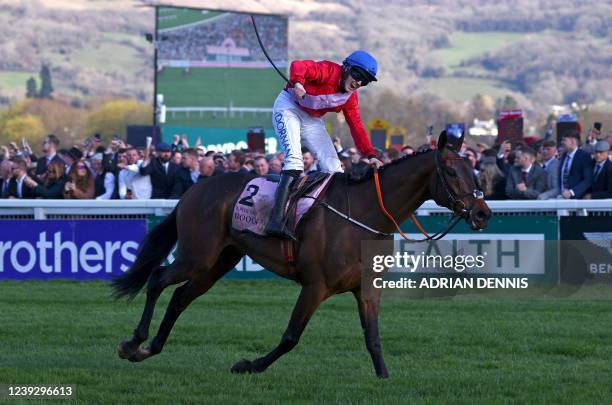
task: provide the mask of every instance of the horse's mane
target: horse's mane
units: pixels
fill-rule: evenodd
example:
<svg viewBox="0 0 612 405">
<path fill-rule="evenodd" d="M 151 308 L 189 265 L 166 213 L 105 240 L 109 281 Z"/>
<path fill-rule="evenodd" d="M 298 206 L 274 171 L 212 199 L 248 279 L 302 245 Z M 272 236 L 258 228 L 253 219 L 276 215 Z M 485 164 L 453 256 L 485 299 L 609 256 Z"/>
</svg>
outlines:
<svg viewBox="0 0 612 405">
<path fill-rule="evenodd" d="M 362 176 L 357 176 L 351 172 L 347 173 L 340 174 L 345 182 L 345 183 L 350 184 L 360 184 L 370 180 L 373 178 L 374 169 L 370 167 L 367 172 L 361 175 Z M 412 154 L 403 156 L 400 158 L 396 159 L 391 162 L 384 165 L 377 171 L 382 174 L 386 170 L 414 157 L 422 155 L 429 153 L 433 151 L 433 149 L 427 149 L 422 151 L 418 151 Z"/>
</svg>

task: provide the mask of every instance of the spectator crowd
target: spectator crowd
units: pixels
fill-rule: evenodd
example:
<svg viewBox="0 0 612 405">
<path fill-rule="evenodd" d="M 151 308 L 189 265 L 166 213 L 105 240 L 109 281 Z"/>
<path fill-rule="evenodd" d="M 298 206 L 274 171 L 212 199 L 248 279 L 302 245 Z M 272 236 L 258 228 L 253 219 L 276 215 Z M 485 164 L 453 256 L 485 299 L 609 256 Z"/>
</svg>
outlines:
<svg viewBox="0 0 612 405">
<path fill-rule="evenodd" d="M 135 147 L 126 143 L 116 136 L 105 146 L 98 134 L 79 145 L 62 150 L 58 137 L 50 133 L 42 143 L 43 156 L 36 156 L 25 140 L 21 149 L 14 143 L 0 147 L 0 198 L 47 199 L 178 199 L 197 182 L 228 172 L 242 172 L 260 176 L 281 173 L 284 157 L 282 152 L 266 155 L 261 151 L 235 150 L 228 154 L 206 150 L 200 146 L 190 147 L 185 136 L 175 135 L 172 144 L 162 143 L 149 147 Z M 529 145 L 504 143 L 491 147 L 479 144 L 473 148 L 464 143 L 460 153 L 473 169 L 474 179 L 489 200 L 517 199 L 599 199 L 612 198 L 612 163 L 610 159 L 610 139 L 603 139 L 593 127 L 583 145 L 578 131 L 565 133 L 559 145 L 551 139 L 537 141 Z M 355 148 L 344 148 L 336 137 L 334 143 L 344 170 L 354 177 L 361 177 L 368 169 L 367 160 L 359 155 Z M 429 143 L 416 148 L 409 146 L 379 151 L 379 157 L 384 163 L 436 146 Z M 318 170 L 316 158 L 309 150 L 303 148 L 304 173 L 309 174 Z"/>
<path fill-rule="evenodd" d="M 258 42 L 252 31 L 250 16 L 245 14 L 225 13 L 225 15 L 162 33 L 162 39 L 159 43 L 159 59 L 170 60 L 188 60 L 193 61 L 214 60 L 217 55 L 209 53 L 209 46 L 220 47 L 227 39 L 231 39 L 237 48 L 249 49 L 249 56 L 243 55 L 242 61 L 254 61 L 267 62 Z M 276 61 L 287 61 L 287 20 L 281 17 L 261 15 L 256 18 L 258 30 L 266 48 L 271 58 Z"/>
</svg>

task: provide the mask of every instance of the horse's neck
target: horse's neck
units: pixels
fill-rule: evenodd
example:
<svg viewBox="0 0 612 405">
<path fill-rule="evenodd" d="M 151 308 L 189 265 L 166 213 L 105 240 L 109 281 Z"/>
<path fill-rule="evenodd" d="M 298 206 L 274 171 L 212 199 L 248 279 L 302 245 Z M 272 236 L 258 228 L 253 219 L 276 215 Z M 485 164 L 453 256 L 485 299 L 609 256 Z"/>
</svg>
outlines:
<svg viewBox="0 0 612 405">
<path fill-rule="evenodd" d="M 429 196 L 428 187 L 435 172 L 434 151 L 409 158 L 385 168 L 379 175 L 384 206 L 398 223 L 405 221 Z M 350 192 L 353 198 L 358 197 L 360 209 L 365 215 L 366 223 L 371 224 L 381 231 L 390 232 L 394 229 L 393 225 L 380 209 L 377 198 L 374 181 L 372 180 L 360 185 Z"/>
</svg>

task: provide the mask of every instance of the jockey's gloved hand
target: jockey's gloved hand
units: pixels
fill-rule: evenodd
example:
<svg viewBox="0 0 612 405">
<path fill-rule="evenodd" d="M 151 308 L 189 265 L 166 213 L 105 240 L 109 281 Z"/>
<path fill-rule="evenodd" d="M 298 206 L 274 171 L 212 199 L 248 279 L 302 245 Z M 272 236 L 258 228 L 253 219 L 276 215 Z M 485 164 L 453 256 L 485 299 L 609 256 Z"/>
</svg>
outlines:
<svg viewBox="0 0 612 405">
<path fill-rule="evenodd" d="M 302 84 L 298 82 L 297 81 L 294 85 L 294 92 L 297 97 L 302 98 L 306 95 L 306 91 Z"/>
<path fill-rule="evenodd" d="M 383 166 L 383 164 L 378 158 L 374 157 L 371 157 L 367 160 L 369 161 L 369 165 L 375 168 L 376 169 L 378 169 Z"/>
</svg>

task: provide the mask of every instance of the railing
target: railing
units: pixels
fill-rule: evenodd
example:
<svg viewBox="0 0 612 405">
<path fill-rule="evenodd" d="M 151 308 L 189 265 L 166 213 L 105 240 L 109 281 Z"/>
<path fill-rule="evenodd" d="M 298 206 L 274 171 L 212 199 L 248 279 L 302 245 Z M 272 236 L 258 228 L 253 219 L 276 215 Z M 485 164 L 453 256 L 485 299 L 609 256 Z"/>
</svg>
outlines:
<svg viewBox="0 0 612 405">
<path fill-rule="evenodd" d="M 109 200 L 105 201 L 95 200 L 27 200 L 5 199 L 0 201 L 0 219 L 55 219 L 80 217 L 87 218 L 140 218 L 148 215 L 163 216 L 171 212 L 179 200 Z M 510 200 L 502 201 L 488 201 L 487 203 L 496 215 L 537 215 L 566 216 L 574 215 L 585 216 L 612 215 L 612 199 L 607 200 L 561 200 L 527 201 Z M 437 206 L 433 201 L 428 201 L 417 210 L 417 215 L 443 215 L 449 213 L 448 209 Z"/>
</svg>

